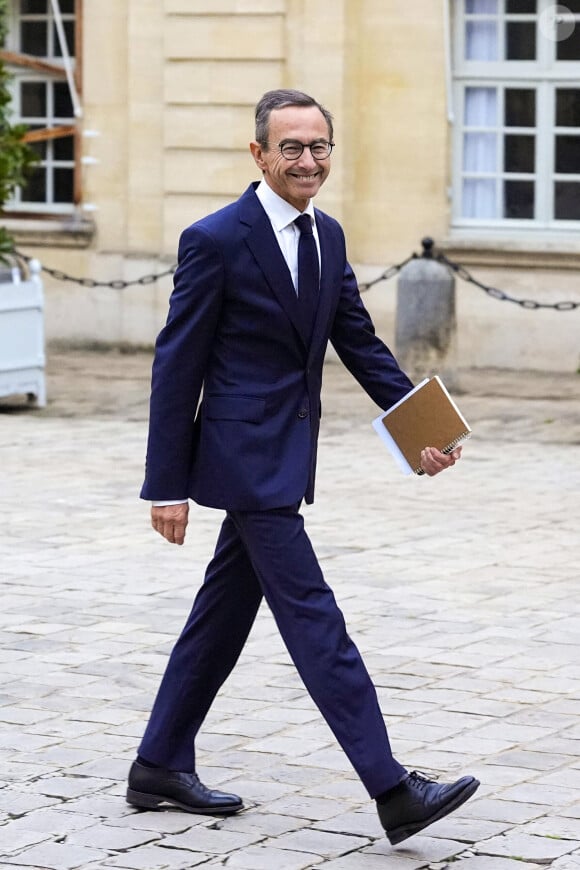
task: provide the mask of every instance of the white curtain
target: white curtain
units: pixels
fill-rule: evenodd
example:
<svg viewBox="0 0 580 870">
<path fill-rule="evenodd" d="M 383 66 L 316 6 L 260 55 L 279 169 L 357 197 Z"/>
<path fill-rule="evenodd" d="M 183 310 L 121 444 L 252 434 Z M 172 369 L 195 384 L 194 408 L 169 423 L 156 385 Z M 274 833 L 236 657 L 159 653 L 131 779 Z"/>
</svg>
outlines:
<svg viewBox="0 0 580 870">
<path fill-rule="evenodd" d="M 498 59 L 498 0 L 465 0 L 465 10 L 466 16 L 474 15 L 479 16 L 495 16 L 491 20 L 487 18 L 466 18 L 465 27 L 465 59 L 475 61 L 492 61 Z"/>
<path fill-rule="evenodd" d="M 479 20 L 466 21 L 465 46 L 465 59 L 471 61 L 496 61 L 498 58 L 498 28 L 497 21 Z"/>
<path fill-rule="evenodd" d="M 498 93 L 496 87 L 465 87 L 464 114 L 463 161 L 462 210 L 464 218 L 497 218 L 497 157 Z M 465 45 L 466 60 L 477 61 L 492 61 L 498 58 L 498 21 L 473 19 L 466 20 Z M 497 15 L 498 0 L 465 0 L 466 15 Z M 493 177 L 469 177 L 473 174 L 491 174 Z"/>
<path fill-rule="evenodd" d="M 498 169 L 497 162 L 497 124 L 498 120 L 497 89 L 493 87 L 466 87 L 465 92 L 464 121 L 465 132 L 463 138 L 463 216 L 469 218 L 495 218 L 497 214 L 497 187 L 496 174 Z M 468 177 L 472 174 L 490 173 L 494 177 Z M 490 128 L 488 133 L 484 128 Z"/>
</svg>

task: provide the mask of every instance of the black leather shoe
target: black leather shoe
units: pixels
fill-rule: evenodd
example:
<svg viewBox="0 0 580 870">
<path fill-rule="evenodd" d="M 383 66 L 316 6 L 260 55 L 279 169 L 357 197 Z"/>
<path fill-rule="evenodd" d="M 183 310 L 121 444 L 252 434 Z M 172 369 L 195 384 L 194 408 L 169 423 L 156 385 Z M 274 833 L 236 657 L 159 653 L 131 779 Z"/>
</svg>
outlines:
<svg viewBox="0 0 580 870">
<path fill-rule="evenodd" d="M 209 789 L 202 784 L 195 773 L 177 772 L 145 766 L 135 760 L 130 769 L 126 799 L 128 803 L 139 808 L 152 810 L 167 805 L 180 808 L 188 812 L 198 814 L 218 814 L 223 815 L 236 813 L 243 808 L 242 799 L 237 795 Z"/>
<path fill-rule="evenodd" d="M 466 776 L 451 784 L 438 784 L 414 770 L 388 793 L 385 799 L 381 803 L 377 802 L 377 811 L 390 843 L 394 845 L 413 835 L 455 810 L 474 794 L 480 783 L 474 777 Z"/>
</svg>

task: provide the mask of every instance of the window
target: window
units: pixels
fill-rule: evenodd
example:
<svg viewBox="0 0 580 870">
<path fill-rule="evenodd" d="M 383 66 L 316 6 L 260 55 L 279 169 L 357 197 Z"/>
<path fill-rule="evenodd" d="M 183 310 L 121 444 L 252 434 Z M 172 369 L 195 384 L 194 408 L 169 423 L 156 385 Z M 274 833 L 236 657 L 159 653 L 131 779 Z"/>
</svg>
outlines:
<svg viewBox="0 0 580 870">
<path fill-rule="evenodd" d="M 77 128 L 79 77 L 75 65 L 75 52 L 80 0 L 13 0 L 9 42 L 1 57 L 10 64 L 14 77 L 12 85 L 14 120 L 25 124 L 30 128 L 26 138 L 39 155 L 40 161 L 26 186 L 18 190 L 8 208 L 16 212 L 62 213 L 71 211 L 80 200 L 78 139 Z"/>
<path fill-rule="evenodd" d="M 454 139 L 454 225 L 460 227 L 478 226 L 527 229 L 580 230 L 580 0 L 565 0 L 566 6 L 558 6 L 550 0 L 456 0 L 454 26 L 454 97 L 456 120 Z"/>
</svg>

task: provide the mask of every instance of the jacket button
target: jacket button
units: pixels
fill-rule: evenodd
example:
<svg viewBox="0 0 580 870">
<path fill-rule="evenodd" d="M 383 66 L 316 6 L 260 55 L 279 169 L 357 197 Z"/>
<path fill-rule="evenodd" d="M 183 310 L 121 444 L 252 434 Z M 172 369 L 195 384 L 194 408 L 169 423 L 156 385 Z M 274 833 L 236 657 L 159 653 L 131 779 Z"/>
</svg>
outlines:
<svg viewBox="0 0 580 870">
<path fill-rule="evenodd" d="M 298 417 L 301 419 L 308 417 L 308 413 L 307 409 L 303 408 L 301 408 L 298 412 Z"/>
</svg>

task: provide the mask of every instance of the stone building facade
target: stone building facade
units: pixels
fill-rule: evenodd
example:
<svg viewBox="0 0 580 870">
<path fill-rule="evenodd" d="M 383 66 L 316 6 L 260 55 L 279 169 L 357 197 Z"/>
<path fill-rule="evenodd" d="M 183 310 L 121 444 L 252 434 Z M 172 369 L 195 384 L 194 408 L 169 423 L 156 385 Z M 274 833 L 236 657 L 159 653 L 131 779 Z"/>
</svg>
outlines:
<svg viewBox="0 0 580 870">
<path fill-rule="evenodd" d="M 580 159 L 580 1 L 569 0 L 564 22 L 554 20 L 550 0 L 316 0 L 12 0 L 9 55 L 15 75 L 15 111 L 37 131 L 37 144 L 44 162 L 29 201 L 25 190 L 6 217 L 23 251 L 70 275 L 127 280 L 166 269 L 173 260 L 181 228 L 234 199 L 257 174 L 247 146 L 253 135 L 253 105 L 265 90 L 282 86 L 310 91 L 334 113 L 336 122 L 333 170 L 316 203 L 344 223 L 350 258 L 361 281 L 373 280 L 388 265 L 406 258 L 426 235 L 483 281 L 519 297 L 551 303 L 580 299 Z M 578 365 L 580 311 L 530 310 L 494 299 L 461 281 L 457 287 L 459 365 L 575 370 Z M 164 318 L 171 280 L 125 288 L 86 288 L 47 277 L 47 336 L 56 341 L 151 344 Z M 378 284 L 364 296 L 382 334 L 392 342 L 396 302 L 395 282 Z"/>
</svg>

